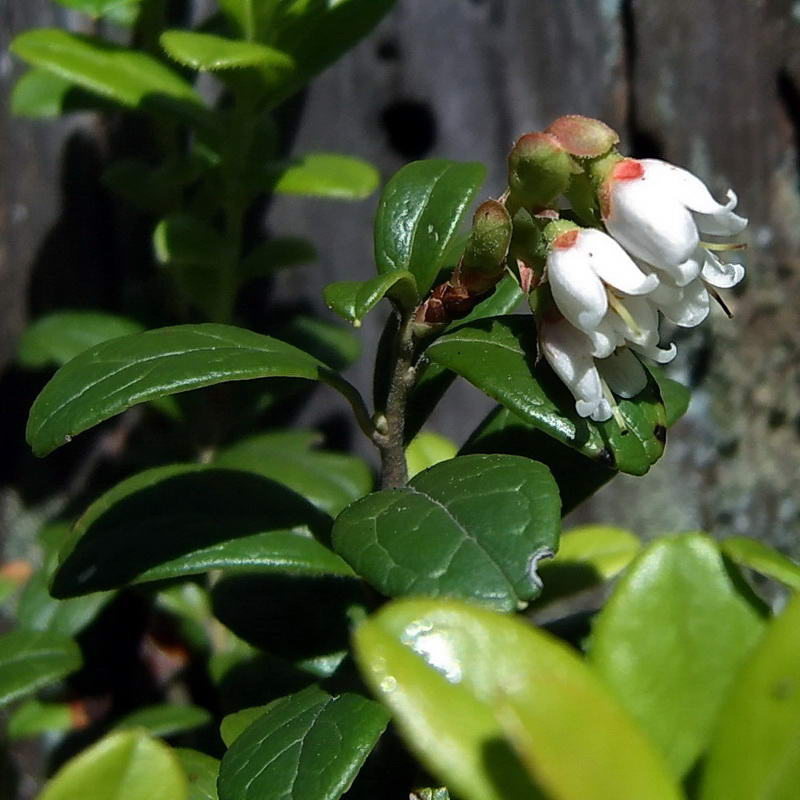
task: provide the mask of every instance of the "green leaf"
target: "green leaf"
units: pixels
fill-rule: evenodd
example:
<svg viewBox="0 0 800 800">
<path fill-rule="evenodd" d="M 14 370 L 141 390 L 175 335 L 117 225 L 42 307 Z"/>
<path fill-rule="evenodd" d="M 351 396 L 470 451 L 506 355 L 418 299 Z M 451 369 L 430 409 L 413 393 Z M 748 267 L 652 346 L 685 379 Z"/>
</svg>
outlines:
<svg viewBox="0 0 800 800">
<path fill-rule="evenodd" d="M 85 350 L 109 339 L 142 331 L 144 326 L 134 320 L 115 314 L 97 311 L 58 311 L 39 318 L 24 331 L 19 344 L 18 359 L 23 366 L 33 369 L 40 369 L 52 365 L 61 366 Z"/>
<path fill-rule="evenodd" d="M 253 722 L 263 716 L 269 707 L 269 703 L 268 705 L 249 707 L 228 715 L 224 717 L 220 725 L 220 734 L 226 747 L 230 748 L 235 741 Z"/>
<path fill-rule="evenodd" d="M 35 699 L 30 699 L 18 707 L 11 716 L 8 722 L 8 736 L 11 741 L 15 740 L 31 738 L 48 733 L 68 731 L 73 727 L 73 719 L 70 705 L 66 703 L 45 703 Z"/>
<path fill-rule="evenodd" d="M 160 44 L 168 55 L 183 66 L 202 71 L 216 71 L 254 67 L 264 68 L 280 73 L 292 69 L 293 65 L 292 60 L 286 54 L 265 45 L 250 41 L 230 39 L 211 34 L 180 30 L 167 30 L 160 36 Z"/>
<path fill-rule="evenodd" d="M 741 566 L 752 569 L 765 576 L 781 582 L 793 590 L 800 591 L 800 566 L 773 548 L 760 541 L 745 537 L 732 537 L 718 542 L 722 553 Z"/>
<path fill-rule="evenodd" d="M 355 157 L 330 153 L 311 153 L 283 161 L 269 162 L 264 167 L 264 178 L 270 191 L 280 194 L 308 196 L 345 200 L 358 200 L 366 198 L 378 187 L 379 175 L 376 169 L 365 161 Z"/>
<path fill-rule="evenodd" d="M 182 265 L 206 264 L 220 267 L 230 258 L 229 248 L 224 238 L 213 228 L 201 221 L 186 214 L 174 214 L 160 221 L 154 232 L 153 238 L 155 254 L 160 263 Z"/>
<path fill-rule="evenodd" d="M 357 457 L 335 452 L 312 449 L 320 438 L 318 434 L 311 432 L 301 438 L 294 432 L 281 431 L 253 436 L 222 450 L 214 460 L 217 466 L 250 471 L 288 486 L 334 518 L 346 506 L 372 490 L 373 476 L 367 464 Z"/>
<path fill-rule="evenodd" d="M 355 656 L 368 685 L 392 710 L 398 729 L 425 766 L 463 800 L 504 800 L 547 797 L 562 800 L 619 800 L 623 798 L 678 800 L 680 795 L 658 754 L 580 658 L 568 646 L 521 620 L 452 601 L 412 600 L 392 602 L 358 628 L 355 635 Z M 525 763 L 540 792 L 532 786 L 520 763 Z"/>
<path fill-rule="evenodd" d="M 384 297 L 388 297 L 405 310 L 413 309 L 419 302 L 415 277 L 407 270 L 398 270 L 364 281 L 346 281 L 329 284 L 324 291 L 325 302 L 328 307 L 356 327 L 360 327 L 365 316 L 376 307 Z"/>
<path fill-rule="evenodd" d="M 785 610 L 771 622 L 759 644 L 738 675 L 721 714 L 706 763 L 700 796 L 704 800 L 786 800 L 795 796 L 800 782 L 800 646 L 800 596 L 795 595 Z"/>
<path fill-rule="evenodd" d="M 323 377 L 319 361 L 286 343 L 236 327 L 216 324 L 199 324 L 162 328 L 122 337 L 98 345 L 86 351 L 60 369 L 36 399 L 31 410 L 26 436 L 36 455 L 43 456 L 70 440 L 74 436 L 136 404 L 155 398 L 229 381 L 271 377 L 290 377 L 314 380 Z"/>
<path fill-rule="evenodd" d="M 73 538 L 65 543 L 60 554 L 61 563 L 51 586 L 54 596 L 70 596 L 135 583 L 179 577 L 221 568 L 310 574 L 352 574 L 344 562 L 312 537 L 309 531 L 326 532 L 331 520 L 291 489 L 257 474 L 202 465 L 175 465 L 147 470 L 122 482 L 95 501 L 75 525 Z"/>
<path fill-rule="evenodd" d="M 186 800 L 189 794 L 186 778 L 176 757 L 168 746 L 148 736 L 142 731 L 128 731 L 110 734 L 66 763 L 46 786 L 37 800 L 74 800 L 79 797 L 96 797 L 105 800 Z"/>
<path fill-rule="evenodd" d="M 95 18 L 98 18 L 117 11 L 124 8 L 138 5 L 141 0 L 56 0 L 59 4 L 68 8 L 83 12 Z"/>
<path fill-rule="evenodd" d="M 421 472 L 441 462 L 455 458 L 457 451 L 456 445 L 449 439 L 434 432 L 427 431 L 418 434 L 406 448 L 406 459 L 409 477 L 412 478 Z"/>
<path fill-rule="evenodd" d="M 271 99 L 273 106 L 300 89 L 314 76 L 347 52 L 372 29 L 395 4 L 395 0 L 339 0 L 333 3 L 328 0 L 288 0 L 277 5 L 278 13 L 272 14 L 276 3 L 254 0 L 223 0 L 228 9 L 235 4 L 250 8 L 244 11 L 255 23 L 245 25 L 243 32 L 246 36 L 249 28 L 254 38 L 265 39 L 271 46 L 288 54 L 294 61 L 295 69 L 275 91 Z"/>
<path fill-rule="evenodd" d="M 189 792 L 187 800 L 218 800 L 216 784 L 219 770 L 219 760 L 196 750 L 185 748 L 178 748 L 173 751 L 177 757 L 189 781 Z"/>
<path fill-rule="evenodd" d="M 131 50 L 100 39 L 74 34 L 58 29 L 35 29 L 21 34 L 11 43 L 11 51 L 34 66 L 43 68 L 80 87 L 128 107 L 179 112 L 195 120 L 203 114 L 202 102 L 191 86 L 177 74 L 148 54 Z"/>
<path fill-rule="evenodd" d="M 97 96 L 76 87 L 74 83 L 44 69 L 30 69 L 16 82 L 11 97 L 11 110 L 14 115 L 36 119 L 52 118 L 73 111 L 100 110 L 105 108 L 105 104 Z"/>
<path fill-rule="evenodd" d="M 294 800 L 336 800 L 347 790 L 386 726 L 389 716 L 377 703 L 351 693 L 333 697 L 315 686 L 282 699 L 270 705 L 263 716 L 251 724 L 236 740 L 222 759 L 218 788 L 221 800 L 269 800 L 290 797 Z"/>
<path fill-rule="evenodd" d="M 80 651 L 73 641 L 49 633 L 22 631 L 15 631 L 0 637 L 0 706 L 20 697 L 33 692 L 46 685 L 57 681 L 80 668 L 81 662 Z"/>
<path fill-rule="evenodd" d="M 661 368 L 648 366 L 648 370 L 653 376 L 658 384 L 666 412 L 666 425 L 669 429 L 685 414 L 688 409 L 691 398 L 691 391 L 682 384 L 665 376 Z"/>
<path fill-rule="evenodd" d="M 464 163 L 436 159 L 414 162 L 405 166 L 392 177 L 385 187 L 380 200 L 375 222 L 375 258 L 379 274 L 405 269 L 415 275 L 420 293 L 424 295 L 432 286 L 442 268 L 456 265 L 444 263 L 444 258 L 464 216 L 484 178 L 485 168 L 481 164 L 472 162 Z"/>
<path fill-rule="evenodd" d="M 115 726 L 115 730 L 126 730 L 138 728 L 145 728 L 152 736 L 163 737 L 168 737 L 206 725 L 212 720 L 211 714 L 205 709 L 195 706 L 185 706 L 165 704 L 140 708 L 124 717 Z"/>
<path fill-rule="evenodd" d="M 557 549 L 560 520 L 560 502 L 555 484 L 546 467 L 519 457 L 474 455 L 448 460 L 416 476 L 407 487 L 376 492 L 349 506 L 334 523 L 333 540 L 336 549 L 358 573 L 383 594 L 390 597 L 408 594 L 459 596 L 501 610 L 512 611 L 537 595 L 540 585 L 535 569 L 537 559 Z"/>
<path fill-rule="evenodd" d="M 537 602 L 541 605 L 600 584 L 613 578 L 628 566 L 641 550 L 641 543 L 637 536 L 626 530 L 606 525 L 587 525 L 562 533 L 558 552 L 553 560 L 543 561 L 540 566 L 540 575 L 543 585 L 543 591 Z"/>
<path fill-rule="evenodd" d="M 628 432 L 622 431 L 614 419 L 599 424 L 579 417 L 574 409 L 574 399 L 545 363 L 536 364 L 537 345 L 533 320 L 526 314 L 479 321 L 460 326 L 435 341 L 426 351 L 431 360 L 459 374 L 527 422 L 603 466 L 638 475 L 645 474 L 663 452 L 666 429 L 665 413 L 654 380 L 635 399 L 619 401 L 619 409 L 628 426 Z"/>
<path fill-rule="evenodd" d="M 241 281 L 263 277 L 268 277 L 282 269 L 304 264 L 313 261 L 318 257 L 313 245 L 305 239 L 293 237 L 276 237 L 260 244 L 251 250 L 239 265 L 239 270 Z"/>
<path fill-rule="evenodd" d="M 589 657 L 596 670 L 667 758 L 676 775 L 684 775 L 708 743 L 718 715 L 734 677 L 763 632 L 763 617 L 742 585 L 735 584 L 713 540 L 698 534 L 687 534 L 654 542 L 628 570 L 595 621 Z"/>
<path fill-rule="evenodd" d="M 334 370 L 341 371 L 356 362 L 361 352 L 361 341 L 349 328 L 314 317 L 297 314 L 275 332 L 278 338 L 289 343 L 314 356 Z"/>
</svg>

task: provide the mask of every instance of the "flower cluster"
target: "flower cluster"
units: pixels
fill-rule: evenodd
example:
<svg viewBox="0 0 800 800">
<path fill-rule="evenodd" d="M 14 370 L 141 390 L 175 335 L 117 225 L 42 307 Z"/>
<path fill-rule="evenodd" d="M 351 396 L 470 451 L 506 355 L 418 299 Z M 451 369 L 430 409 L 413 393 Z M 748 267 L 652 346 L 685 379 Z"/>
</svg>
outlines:
<svg viewBox="0 0 800 800">
<path fill-rule="evenodd" d="M 737 197 L 729 191 L 725 203 L 718 203 L 699 179 L 687 171 L 659 160 L 625 158 L 616 151 L 617 135 L 600 121 L 573 116 L 559 119 L 544 132 L 522 137 L 509 156 L 509 190 L 505 205 L 514 211 L 515 226 L 524 216 L 530 226 L 542 233 L 539 248 L 515 248 L 512 240 L 511 253 L 522 271 L 532 270 L 535 275 L 537 323 L 542 354 L 575 397 L 577 414 L 600 422 L 618 415 L 614 395 L 631 398 L 644 388 L 647 378 L 638 356 L 665 363 L 674 358 L 676 347 L 660 347 L 659 315 L 678 326 L 693 327 L 708 315 L 710 296 L 720 299 L 716 289 L 732 287 L 744 277 L 743 265 L 723 262 L 716 253 L 741 247 L 737 244 L 706 240 L 710 237 L 734 237 L 742 232 L 748 221 L 734 213 Z M 558 208 L 562 196 L 572 202 L 569 208 Z"/>
</svg>

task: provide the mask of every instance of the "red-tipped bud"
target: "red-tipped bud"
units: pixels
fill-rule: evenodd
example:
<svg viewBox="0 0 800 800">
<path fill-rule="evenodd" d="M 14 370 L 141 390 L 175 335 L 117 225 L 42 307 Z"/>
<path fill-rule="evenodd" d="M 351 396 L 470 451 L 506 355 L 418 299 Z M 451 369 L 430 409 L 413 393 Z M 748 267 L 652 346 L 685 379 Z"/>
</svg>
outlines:
<svg viewBox="0 0 800 800">
<path fill-rule="evenodd" d="M 600 120 L 579 115 L 565 115 L 555 120 L 546 130 L 559 141 L 566 151 L 575 156 L 583 158 L 592 158 L 600 156 L 606 153 L 619 142 L 619 136 L 614 130 Z"/>
<path fill-rule="evenodd" d="M 509 174 L 509 185 L 513 199 L 522 206 L 531 209 L 538 209 L 549 205 L 568 188 L 571 176 L 577 169 L 570 155 L 556 137 L 548 133 L 535 132 L 527 134 L 521 137 L 510 152 L 508 160 Z"/>
</svg>

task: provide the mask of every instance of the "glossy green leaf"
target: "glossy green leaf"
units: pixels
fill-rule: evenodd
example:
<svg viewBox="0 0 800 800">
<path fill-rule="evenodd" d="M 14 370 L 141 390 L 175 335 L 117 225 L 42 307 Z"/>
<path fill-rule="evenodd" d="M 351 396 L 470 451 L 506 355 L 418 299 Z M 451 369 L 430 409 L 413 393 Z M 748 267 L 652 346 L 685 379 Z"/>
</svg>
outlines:
<svg viewBox="0 0 800 800">
<path fill-rule="evenodd" d="M 148 54 L 112 44 L 104 40 L 74 34 L 58 29 L 35 29 L 21 34 L 12 42 L 11 51 L 34 66 L 45 69 L 87 90 L 126 106 L 137 108 L 143 107 L 180 112 L 195 118 L 203 111 L 202 102 L 192 87 L 177 74 Z"/>
<path fill-rule="evenodd" d="M 662 759 L 581 659 L 566 645 L 516 617 L 501 615 L 453 601 L 410 599 L 391 603 L 358 628 L 355 635 L 355 654 L 362 673 L 373 691 L 392 709 L 395 721 L 408 744 L 428 769 L 458 796 L 466 800 L 512 800 L 544 797 L 562 800 L 615 800 L 637 798 L 678 800 L 680 796 Z M 523 762 L 536 784 L 535 789 L 523 769 Z"/>
<path fill-rule="evenodd" d="M 253 436 L 222 450 L 214 460 L 217 466 L 250 471 L 287 486 L 333 517 L 350 503 L 372 490 L 373 478 L 371 471 L 365 462 L 355 456 L 314 449 L 320 438 L 318 434 L 310 432 L 304 437 L 298 437 L 296 433 L 280 431 Z"/>
<path fill-rule="evenodd" d="M 259 67 L 280 72 L 290 70 L 293 65 L 292 60 L 284 53 L 256 42 L 230 39 L 212 34 L 181 30 L 168 30 L 161 34 L 160 41 L 162 47 L 171 58 L 184 66 L 201 71 L 216 71 L 254 67 Z"/>
<path fill-rule="evenodd" d="M 97 96 L 80 89 L 71 81 L 43 69 L 34 68 L 27 71 L 15 84 L 11 97 L 11 110 L 14 115 L 36 119 L 52 118 L 72 111 L 97 110 L 104 107 L 104 103 Z"/>
<path fill-rule="evenodd" d="M 275 702 L 237 738 L 222 760 L 218 787 L 221 800 L 277 800 L 288 797 L 298 800 L 336 800 L 347 790 L 386 726 L 389 716 L 379 704 L 355 694 L 348 693 L 334 697 L 316 687 L 310 688 Z"/>
<path fill-rule="evenodd" d="M 796 795 L 800 780 L 800 595 L 795 595 L 785 610 L 771 622 L 762 639 L 737 677 L 719 719 L 715 735 L 706 763 L 700 795 L 702 800 L 788 800 Z"/>
<path fill-rule="evenodd" d="M 47 703 L 34 699 L 30 699 L 18 707 L 9 718 L 7 730 L 9 739 L 14 740 L 30 738 L 48 733 L 68 731 L 73 727 L 73 719 L 70 705 L 66 703 Z"/>
<path fill-rule="evenodd" d="M 661 368 L 649 366 L 648 370 L 653 376 L 657 382 L 666 411 L 666 424 L 669 429 L 687 412 L 691 398 L 691 391 L 682 384 L 665 376 Z"/>
<path fill-rule="evenodd" d="M 141 0 L 56 0 L 59 4 L 68 8 L 83 12 L 95 18 L 98 18 L 110 13 L 126 7 L 137 6 Z"/>
<path fill-rule="evenodd" d="M 31 693 L 48 684 L 58 681 L 78 669 L 81 664 L 81 655 L 77 646 L 72 640 L 42 632 L 14 631 L 0 637 L 0 706 L 20 697 Z"/>
<path fill-rule="evenodd" d="M 760 637 L 764 626 L 762 612 L 742 581 L 734 582 L 713 540 L 698 534 L 686 534 L 654 542 L 628 570 L 596 619 L 591 640 L 590 660 L 601 677 L 663 752 L 677 776 L 685 773 L 707 745 L 718 715 L 734 677 Z"/>
<path fill-rule="evenodd" d="M 211 714 L 205 709 L 195 706 L 187 706 L 164 704 L 140 708 L 124 717 L 115 726 L 115 730 L 126 730 L 138 728 L 146 729 L 151 735 L 161 737 L 168 737 L 207 725 L 212 719 Z"/>
<path fill-rule="evenodd" d="M 361 159 L 351 156 L 329 153 L 310 153 L 280 162 L 271 162 L 265 165 L 265 179 L 270 190 L 280 194 L 298 195 L 345 200 L 357 200 L 366 198 L 377 188 L 380 176 L 374 167 Z"/>
<path fill-rule="evenodd" d="M 778 581 L 796 591 L 800 591 L 800 566 L 790 559 L 765 543 L 746 537 L 732 537 L 719 542 L 719 547 L 726 556 L 741 566 L 752 569 L 765 576 Z"/>
<path fill-rule="evenodd" d="M 538 594 L 540 585 L 535 568 L 538 558 L 557 549 L 560 520 L 560 503 L 556 486 L 548 470 L 538 463 L 520 457 L 475 455 L 448 460 L 416 476 L 406 488 L 375 492 L 350 506 L 336 519 L 333 534 L 334 547 L 356 571 L 384 595 L 391 597 L 409 594 L 460 596 L 500 610 L 510 611 L 521 606 Z"/>
<path fill-rule="evenodd" d="M 188 780 L 189 788 L 188 800 L 219 800 L 216 786 L 220 763 L 219 760 L 199 751 L 186 748 L 176 748 L 173 752 L 178 759 Z"/>
<path fill-rule="evenodd" d="M 85 350 L 109 339 L 142 331 L 143 325 L 127 317 L 100 311 L 76 311 L 53 312 L 34 321 L 24 332 L 19 342 L 18 359 L 23 366 L 34 369 L 43 368 L 52 365 L 61 366 Z"/>
<path fill-rule="evenodd" d="M 274 92 L 270 104 L 275 105 L 300 89 L 315 75 L 346 53 L 373 28 L 394 5 L 396 0 L 338 0 L 334 3 L 327 0 L 287 0 L 277 5 L 277 14 L 271 15 L 277 4 L 269 0 L 224 0 L 225 6 L 240 5 L 254 22 L 250 27 L 253 35 L 292 57 L 296 68 Z"/>
<path fill-rule="evenodd" d="M 402 308 L 408 310 L 414 308 L 419 302 L 415 278 L 411 273 L 405 270 L 396 270 L 365 281 L 346 281 L 329 284 L 324 291 L 325 304 L 333 311 L 355 326 L 360 327 L 363 319 L 386 296 Z"/>
<path fill-rule="evenodd" d="M 260 244 L 251 250 L 239 265 L 239 272 L 242 280 L 271 276 L 276 272 L 282 269 L 304 264 L 313 261 L 318 257 L 313 245 L 305 239 L 293 237 L 276 237 Z"/>
<path fill-rule="evenodd" d="M 126 731 L 112 734 L 102 739 L 66 763 L 45 787 L 37 800 L 73 800 L 77 798 L 94 796 L 103 800 L 188 800 L 187 781 L 179 762 L 171 749 L 157 740 L 151 738 L 143 731 Z"/>
<path fill-rule="evenodd" d="M 554 559 L 543 561 L 540 566 L 540 576 L 543 583 L 542 595 L 537 599 L 541 605 L 559 598 L 600 584 L 613 578 L 628 566 L 641 550 L 641 542 L 635 535 L 624 529 L 602 525 L 587 525 L 562 533 L 558 551 Z"/>
<path fill-rule="evenodd" d="M 478 321 L 460 326 L 435 341 L 427 350 L 428 356 L 435 362 L 461 375 L 524 420 L 603 466 L 638 475 L 645 474 L 663 452 L 666 429 L 665 412 L 654 380 L 635 399 L 619 401 L 619 410 L 629 429 L 622 432 L 614 419 L 599 424 L 579 417 L 574 408 L 574 398 L 543 361 L 536 363 L 537 350 L 535 328 L 531 316 L 517 315 Z"/>
<path fill-rule="evenodd" d="M 277 337 L 312 355 L 334 370 L 342 371 L 355 362 L 361 354 L 361 341 L 350 328 L 315 317 L 297 314 L 274 332 Z"/>
<path fill-rule="evenodd" d="M 482 164 L 470 162 L 463 163 L 438 159 L 413 162 L 399 170 L 386 185 L 380 200 L 375 222 L 375 258 L 379 274 L 399 270 L 407 270 L 415 276 L 420 293 L 425 294 L 432 286 L 440 270 L 445 267 L 444 258 L 465 214 L 484 178 L 485 170 Z"/>
<path fill-rule="evenodd" d="M 460 454 L 487 453 L 502 453 L 532 458 L 548 467 L 557 483 L 562 501 L 562 515 L 565 515 L 614 477 L 618 472 L 594 461 L 523 420 L 507 408 L 498 405 L 486 417 L 461 448 Z"/>
<path fill-rule="evenodd" d="M 320 361 L 281 341 L 232 326 L 208 324 L 161 328 L 118 338 L 89 349 L 60 369 L 37 398 L 31 410 L 26 436 L 36 455 L 41 456 L 70 441 L 72 437 L 136 404 L 159 397 L 228 381 L 272 377 L 315 379 L 322 377 Z"/>
<path fill-rule="evenodd" d="M 151 469 L 125 480 L 96 500 L 76 523 L 73 538 L 62 547 L 60 565 L 51 586 L 54 596 L 69 596 L 136 583 L 184 576 L 221 568 L 313 574 L 351 574 L 347 564 L 313 538 L 309 531 L 326 532 L 331 520 L 298 494 L 281 484 L 254 473 L 199 465 L 176 465 Z"/>
<path fill-rule="evenodd" d="M 455 457 L 457 453 L 457 447 L 451 440 L 434 432 L 426 431 L 417 435 L 406 448 L 406 459 L 409 477 L 413 477 L 419 473 L 437 464 Z"/>
<path fill-rule="evenodd" d="M 228 715 L 224 717 L 220 725 L 220 735 L 227 748 L 230 748 L 235 741 L 251 724 L 264 715 L 270 705 L 263 705 L 261 706 L 249 707 Z"/>
</svg>

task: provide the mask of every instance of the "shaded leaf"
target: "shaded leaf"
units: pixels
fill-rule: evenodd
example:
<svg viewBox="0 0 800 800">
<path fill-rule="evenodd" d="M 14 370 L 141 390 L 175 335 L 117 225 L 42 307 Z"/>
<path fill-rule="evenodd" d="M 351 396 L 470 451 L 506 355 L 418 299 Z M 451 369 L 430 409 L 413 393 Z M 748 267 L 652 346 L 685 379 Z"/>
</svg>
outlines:
<svg viewBox="0 0 800 800">
<path fill-rule="evenodd" d="M 457 447 L 452 441 L 437 433 L 427 431 L 418 434 L 406 448 L 406 459 L 409 477 L 412 478 L 419 473 L 441 462 L 449 460 L 455 457 L 457 453 Z"/>
<path fill-rule="evenodd" d="M 346 281 L 329 284 L 324 291 L 325 302 L 328 307 L 356 327 L 360 327 L 363 319 L 385 297 L 392 299 L 402 308 L 407 310 L 416 306 L 419 302 L 414 276 L 406 270 L 396 270 L 365 281 Z"/>
<path fill-rule="evenodd" d="M 77 646 L 72 640 L 41 632 L 16 631 L 0 636 L 0 706 L 20 697 L 31 693 L 48 684 L 55 682 L 77 670 L 81 664 L 81 655 Z"/>
<path fill-rule="evenodd" d="M 310 688 L 275 702 L 237 738 L 222 760 L 219 781 L 220 800 L 267 800 L 291 797 L 295 800 L 336 800 L 347 790 L 386 726 L 389 716 L 381 706 L 358 695 L 349 693 L 334 697 L 316 687 Z"/>
<path fill-rule="evenodd" d="M 625 573 L 605 607 L 595 619 L 590 650 L 590 663 L 665 755 L 676 775 L 683 775 L 708 744 L 716 719 L 734 678 L 763 631 L 762 610 L 757 607 L 741 581 L 734 583 L 713 540 L 698 534 L 687 534 L 654 542 Z"/>
<path fill-rule="evenodd" d="M 361 342 L 349 328 L 314 317 L 302 315 L 294 315 L 290 320 L 279 328 L 276 333 L 280 339 L 289 343 L 314 356 L 334 370 L 341 371 L 355 362 L 361 353 Z"/>
<path fill-rule="evenodd" d="M 178 748 L 173 751 L 178 759 L 186 775 L 189 785 L 189 792 L 187 800 L 218 800 L 216 784 L 219 770 L 219 760 L 199 751 L 186 748 Z"/>
<path fill-rule="evenodd" d="M 96 110 L 105 108 L 105 103 L 96 96 L 79 88 L 71 81 L 44 69 L 32 68 L 21 76 L 14 86 L 11 97 L 11 110 L 14 115 L 36 119 L 50 118 L 74 111 Z"/>
<path fill-rule="evenodd" d="M 543 361 L 536 364 L 537 349 L 533 320 L 525 314 L 478 321 L 457 327 L 434 342 L 426 352 L 433 361 L 458 373 L 530 424 L 580 452 L 603 466 L 638 475 L 645 474 L 663 451 L 666 428 L 665 412 L 654 380 L 635 399 L 619 401 L 619 410 L 629 429 L 623 433 L 614 419 L 599 424 L 579 417 L 574 408 L 574 398 Z"/>
<path fill-rule="evenodd" d="M 110 734 L 66 763 L 47 784 L 38 800 L 74 800 L 91 792 L 104 800 L 186 800 L 188 793 L 187 781 L 179 762 L 170 748 L 140 731 L 127 731 Z"/>
<path fill-rule="evenodd" d="M 375 220 L 375 258 L 379 274 L 399 270 L 407 270 L 415 276 L 420 293 L 424 295 L 432 286 L 440 270 L 445 267 L 444 258 L 464 216 L 484 178 L 485 168 L 479 163 L 463 163 L 438 159 L 413 162 L 405 166 L 392 177 L 383 190 Z"/>
<path fill-rule="evenodd" d="M 730 537 L 719 542 L 719 547 L 726 556 L 741 566 L 752 569 L 765 576 L 778 581 L 796 591 L 800 591 L 800 566 L 778 551 L 762 542 L 746 537 Z"/>
<path fill-rule="evenodd" d="M 350 574 L 348 565 L 312 537 L 309 530 L 325 534 L 331 520 L 302 497 L 281 484 L 252 473 L 192 464 L 155 468 L 132 476 L 99 497 L 75 524 L 73 537 L 64 544 L 52 586 L 54 596 L 69 596 L 134 583 L 178 577 L 220 568 L 288 571 L 299 573 Z"/>
<path fill-rule="evenodd" d="M 502 800 L 545 797 L 563 800 L 618 800 L 623 797 L 678 800 L 680 794 L 658 754 L 579 657 L 563 643 L 513 616 L 504 616 L 458 602 L 414 599 L 391 603 L 358 628 L 355 635 L 355 654 L 363 675 L 374 692 L 392 709 L 395 721 L 408 744 L 431 772 L 463 800 Z"/>
<path fill-rule="evenodd" d="M 287 194 L 345 200 L 357 200 L 367 198 L 378 187 L 379 177 L 377 170 L 364 160 L 352 156 L 330 153 L 310 153 L 280 162 L 268 162 L 265 166 L 264 177 L 269 190 L 279 194 Z"/>
<path fill-rule="evenodd" d="M 211 721 L 212 717 L 207 710 L 196 706 L 187 706 L 164 704 L 140 708 L 121 719 L 115 726 L 115 730 L 125 730 L 139 728 L 145 728 L 152 736 L 168 737 L 206 725 Z"/>
<path fill-rule="evenodd" d="M 737 677 L 720 716 L 705 767 L 700 797 L 704 800 L 787 800 L 795 795 L 800 784 L 800 652 L 800 596 L 795 595 L 785 610 L 770 623 L 761 640 Z"/>
<path fill-rule="evenodd" d="M 560 502 L 555 484 L 546 467 L 519 457 L 474 455 L 443 462 L 416 476 L 406 488 L 386 490 L 371 494 L 348 507 L 336 520 L 332 537 L 336 549 L 357 572 L 387 597 L 414 594 L 458 596 L 505 611 L 514 610 L 538 594 L 540 586 L 535 567 L 539 558 L 556 550 L 560 523 Z"/>
<path fill-rule="evenodd" d="M 30 699 L 15 709 L 8 722 L 7 732 L 10 740 L 15 740 L 35 737 L 47 733 L 69 731 L 73 726 L 73 717 L 69 703 L 47 703 L 34 699 Z"/>
<path fill-rule="evenodd" d="M 261 706 L 249 707 L 228 715 L 224 717 L 220 725 L 220 734 L 226 747 L 230 748 L 236 739 L 256 720 L 263 716 L 270 705 L 263 705 Z"/>
<path fill-rule="evenodd" d="M 132 7 L 138 5 L 141 0 L 55 0 L 61 5 L 76 10 L 81 11 L 93 17 L 98 18 L 127 7 Z"/>
<path fill-rule="evenodd" d="M 287 237 L 276 237 L 260 244 L 251 250 L 239 265 L 240 279 L 245 280 L 262 277 L 267 277 L 282 269 L 307 263 L 313 261 L 318 257 L 313 244 L 303 238 Z"/>
<path fill-rule="evenodd" d="M 208 324 L 161 328 L 118 338 L 91 348 L 61 368 L 46 386 L 33 404 L 28 423 L 27 438 L 36 455 L 42 456 L 70 440 L 74 436 L 136 404 L 159 397 L 228 381 L 272 377 L 319 379 L 321 363 L 311 356 L 281 341 L 232 326 Z"/>
</svg>

